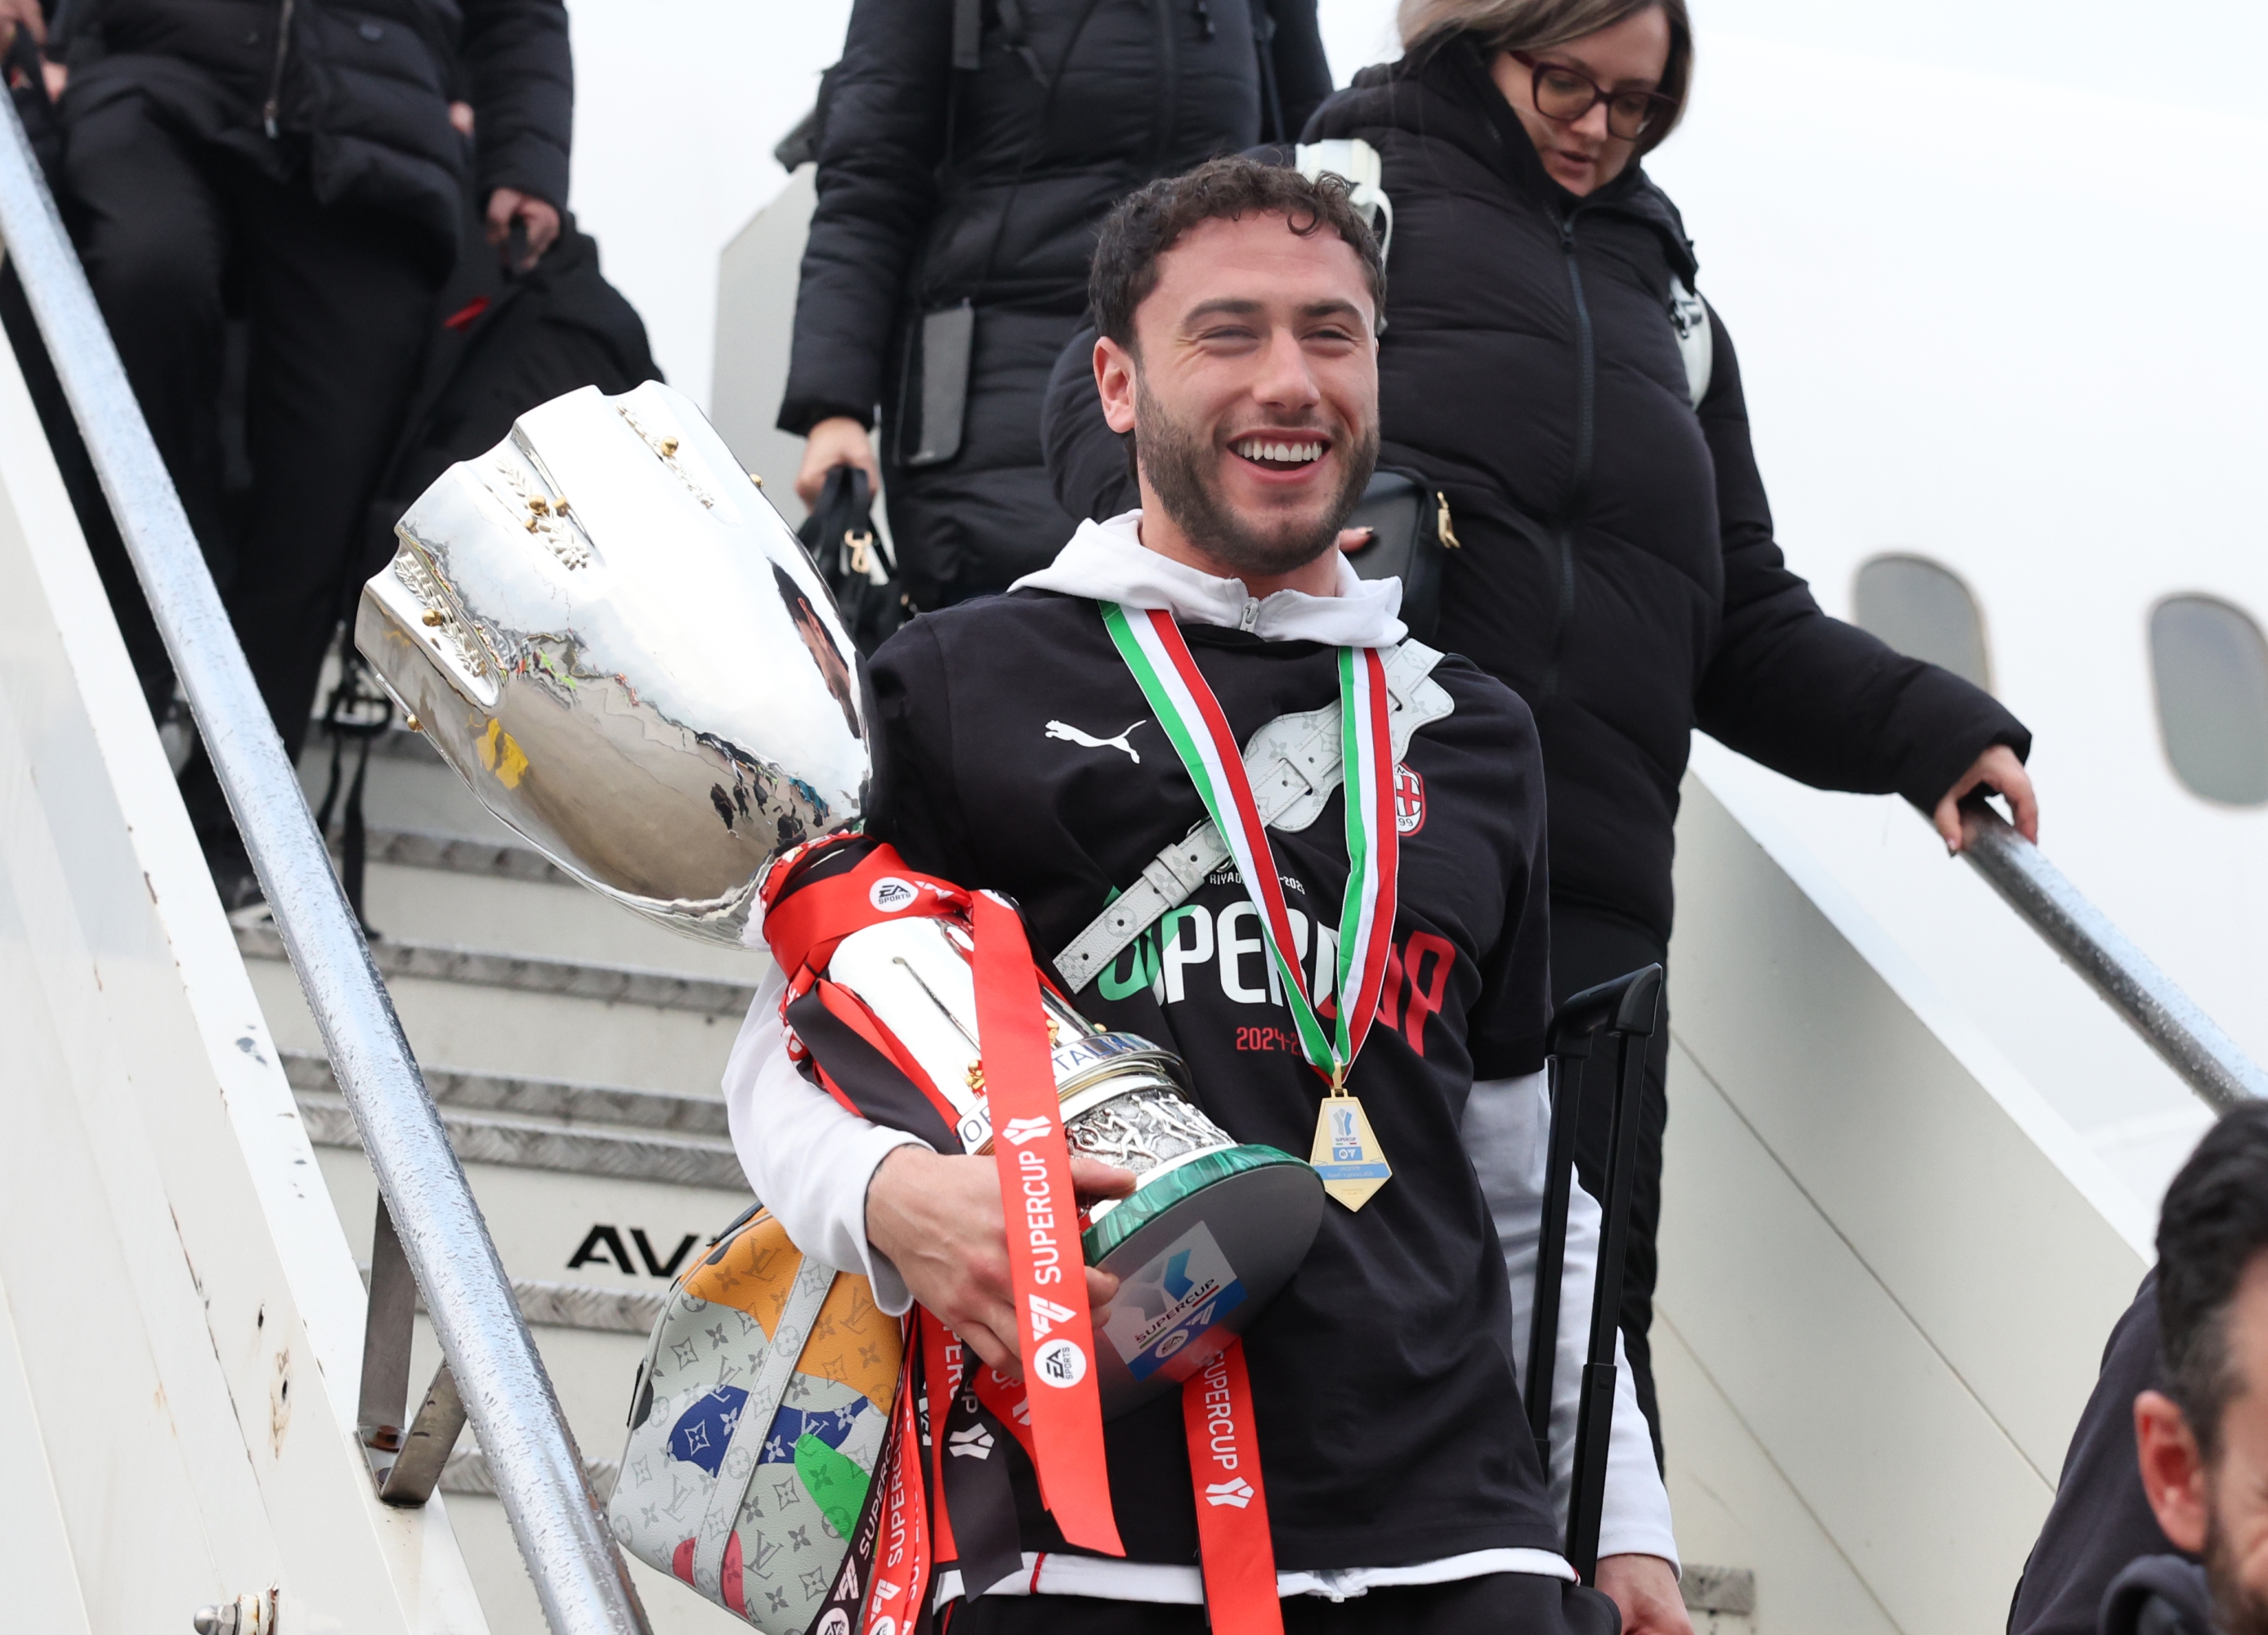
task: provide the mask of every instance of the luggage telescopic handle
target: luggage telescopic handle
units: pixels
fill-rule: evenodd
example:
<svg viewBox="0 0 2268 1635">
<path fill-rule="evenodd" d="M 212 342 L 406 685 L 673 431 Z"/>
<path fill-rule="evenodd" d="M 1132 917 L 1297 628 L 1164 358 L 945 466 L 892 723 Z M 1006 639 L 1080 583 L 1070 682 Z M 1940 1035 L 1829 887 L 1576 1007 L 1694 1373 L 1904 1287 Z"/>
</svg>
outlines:
<svg viewBox="0 0 2268 1635">
<path fill-rule="evenodd" d="M 1582 1090 L 1581 1064 L 1590 1056 L 1593 1039 L 1603 1029 L 1613 1044 L 1616 1079 L 1598 1262 L 1587 1357 L 1580 1396 L 1566 1555 L 1586 1585 L 1594 1580 L 1616 1375 L 1615 1352 L 1638 1123 L 1638 1107 L 1651 1038 L 1657 1026 L 1664 970 L 1658 962 L 1582 991 L 1557 1008 L 1549 1035 L 1552 1110 L 1547 1148 L 1546 1183 L 1525 1403 L 1540 1465 L 1548 1484 L 1551 1466 L 1550 1427 L 1563 1270 Z"/>
</svg>

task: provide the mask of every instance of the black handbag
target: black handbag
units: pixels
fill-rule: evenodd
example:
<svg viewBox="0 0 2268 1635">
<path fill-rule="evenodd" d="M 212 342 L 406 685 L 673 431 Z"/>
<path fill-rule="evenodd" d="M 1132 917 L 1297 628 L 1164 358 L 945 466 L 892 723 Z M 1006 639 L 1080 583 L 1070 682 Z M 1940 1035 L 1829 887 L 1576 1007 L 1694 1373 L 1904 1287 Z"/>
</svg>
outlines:
<svg viewBox="0 0 2268 1635">
<path fill-rule="evenodd" d="M 799 536 L 831 593 L 844 628 L 861 653 L 867 656 L 913 615 L 913 610 L 903 590 L 893 551 L 876 529 L 872 519 L 872 492 L 865 472 L 844 464 L 829 470 L 817 504 L 798 530 Z"/>
<path fill-rule="evenodd" d="M 1403 588 L 1400 615 L 1413 638 L 1429 642 L 1439 628 L 1446 551 L 1459 549 L 1446 497 L 1415 471 L 1399 468 L 1380 468 L 1343 527 L 1349 528 L 1368 527 L 1373 532 L 1371 541 L 1349 555 L 1349 560 L 1363 579 L 1400 578 Z"/>
</svg>

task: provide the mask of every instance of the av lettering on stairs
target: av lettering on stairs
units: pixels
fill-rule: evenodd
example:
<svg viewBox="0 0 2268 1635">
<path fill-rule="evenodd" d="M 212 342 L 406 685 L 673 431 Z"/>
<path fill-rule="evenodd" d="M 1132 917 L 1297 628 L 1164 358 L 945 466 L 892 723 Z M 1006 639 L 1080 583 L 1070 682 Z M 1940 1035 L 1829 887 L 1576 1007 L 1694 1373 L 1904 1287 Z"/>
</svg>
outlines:
<svg viewBox="0 0 2268 1635">
<path fill-rule="evenodd" d="M 608 1264 L 635 1276 L 638 1270 L 625 1248 L 622 1234 L 612 1225 L 594 1223 L 566 1264 L 571 1271 L 593 1263 Z M 665 1280 L 674 1278 L 697 1241 L 698 1234 L 687 1233 L 665 1261 L 659 1256 L 644 1228 L 633 1226 L 629 1232 L 646 1273 Z"/>
</svg>

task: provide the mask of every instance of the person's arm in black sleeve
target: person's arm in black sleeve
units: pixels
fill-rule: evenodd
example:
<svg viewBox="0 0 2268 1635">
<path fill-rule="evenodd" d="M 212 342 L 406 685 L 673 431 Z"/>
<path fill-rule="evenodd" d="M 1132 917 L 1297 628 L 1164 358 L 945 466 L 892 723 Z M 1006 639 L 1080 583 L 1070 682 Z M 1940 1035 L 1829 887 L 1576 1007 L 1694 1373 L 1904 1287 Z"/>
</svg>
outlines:
<svg viewBox="0 0 2268 1635">
<path fill-rule="evenodd" d="M 936 173 L 944 155 L 952 51 L 952 6 L 944 0 L 856 0 L 842 58 L 828 77 L 816 175 L 817 200 L 802 261 L 788 380 L 777 422 L 780 430 L 802 437 L 821 420 L 844 415 L 869 425 L 881 393 L 888 341 L 919 242 L 936 210 Z"/>
<path fill-rule="evenodd" d="M 1517 730 L 1507 739 L 1501 763 L 1506 781 L 1500 814 L 1512 827 L 1513 865 L 1507 880 L 1504 916 L 1496 946 L 1482 961 L 1482 994 L 1468 1026 L 1468 1043 L 1476 1082 L 1523 1077 L 1543 1068 L 1550 1013 L 1549 894 L 1544 778 L 1537 732 L 1525 703 L 1515 700 Z"/>
<path fill-rule="evenodd" d="M 573 104 L 573 71 L 567 14 L 562 0 L 475 0 L 465 8 L 460 54 L 468 99 L 475 108 L 478 199 L 482 208 L 497 188 L 512 188 L 564 211 L 568 198 Z"/>
<path fill-rule="evenodd" d="M 1278 139 L 1287 143 L 1296 139 L 1315 111 L 1336 88 L 1320 33 L 1316 0 L 1268 0 L 1268 10 L 1275 26 L 1270 52 L 1285 128 Z"/>
<path fill-rule="evenodd" d="M 1126 441 L 1105 421 L 1092 364 L 1098 331 L 1091 322 L 1076 335 L 1059 355 L 1045 392 L 1042 420 L 1042 446 L 1049 475 L 1058 504 L 1074 519 L 1103 519 L 1135 508 L 1141 503 Z"/>
<path fill-rule="evenodd" d="M 1727 746 L 1793 777 L 1819 787 L 1867 793 L 1896 792 L 1929 813 L 1991 746 L 2007 745 L 2020 760 L 2029 753 L 2031 737 L 2023 725 L 1987 693 L 1939 667 L 1899 654 L 1871 634 L 1823 614 L 1803 580 L 1788 569 L 1773 535 L 1770 512 L 1753 452 L 1736 355 L 1721 320 L 1711 311 L 1714 353 L 1711 386 L 1698 411 L 1716 469 L 1725 577 L 1722 629 L 1697 695 L 1697 725 Z"/>
<path fill-rule="evenodd" d="M 903 626 L 881 645 L 867 666 L 874 718 L 872 748 L 877 762 L 866 832 L 896 847 L 909 866 L 961 884 L 972 878 L 972 850 L 954 782 L 951 692 L 947 670 L 931 624 L 917 619 Z"/>
</svg>

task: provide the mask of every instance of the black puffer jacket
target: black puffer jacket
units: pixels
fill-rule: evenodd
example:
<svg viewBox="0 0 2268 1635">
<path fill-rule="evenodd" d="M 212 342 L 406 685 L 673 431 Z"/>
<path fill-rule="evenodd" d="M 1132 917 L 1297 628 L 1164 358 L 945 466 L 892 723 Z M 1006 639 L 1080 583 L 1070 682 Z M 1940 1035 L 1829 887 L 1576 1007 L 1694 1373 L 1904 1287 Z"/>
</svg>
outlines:
<svg viewBox="0 0 2268 1635">
<path fill-rule="evenodd" d="M 1696 263 L 1675 209 L 1638 167 L 1580 201 L 1553 183 L 1474 47 L 1456 41 L 1427 61 L 1368 70 L 1309 122 L 1305 140 L 1360 136 L 1380 151 L 1393 215 L 1387 328 L 1380 353 L 1382 463 L 1417 468 L 1446 491 L 1462 549 L 1447 554 L 1439 645 L 1466 654 L 1521 693 L 1537 716 L 1548 776 L 1553 901 L 1627 918 L 1666 942 L 1671 924 L 1673 827 L 1693 727 L 1808 784 L 1934 802 L 1991 743 L 2029 748 L 2025 729 L 1988 696 L 1940 668 L 1898 655 L 1867 633 L 1824 615 L 1778 548 L 1749 438 L 1737 357 L 1715 314 L 1712 379 L 1697 414 L 1669 312 L 1673 274 L 1691 282 Z M 1120 451 L 1068 355 L 1057 373 L 1048 436 L 1065 505 L 1098 516 L 1131 503 Z"/>
<path fill-rule="evenodd" d="M 832 415 L 868 421 L 881 403 L 889 513 L 903 560 L 918 578 L 967 590 L 998 586 L 1051 558 L 1071 529 L 1047 483 L 1036 430 L 1047 372 L 1081 315 L 1094 229 L 1112 203 L 1142 182 L 1270 136 L 1270 85 L 1285 128 L 1294 131 L 1332 88 L 1310 0 L 985 0 L 977 69 L 954 70 L 951 0 L 856 0 L 841 63 L 828 76 L 819 151 L 818 198 L 802 269 L 791 372 L 778 424 L 797 435 Z M 896 467 L 898 399 L 909 320 L 967 299 L 978 307 L 972 378 L 961 451 L 952 460 L 909 470 Z"/>
<path fill-rule="evenodd" d="M 144 97 L 175 129 L 242 156 L 280 179 L 304 173 L 318 198 L 396 217 L 418 239 L 438 282 L 459 250 L 461 222 L 498 187 L 512 187 L 564 209 L 567 195 L 573 77 L 563 0 L 84 0 L 70 12 L 65 57 L 72 75 L 61 107 L 65 125 L 119 97 Z M 470 145 L 448 123 L 453 98 L 475 108 L 478 138 Z"/>
</svg>

